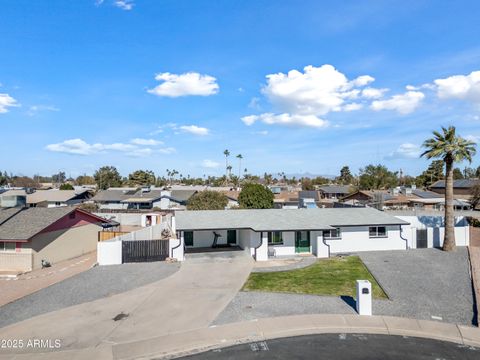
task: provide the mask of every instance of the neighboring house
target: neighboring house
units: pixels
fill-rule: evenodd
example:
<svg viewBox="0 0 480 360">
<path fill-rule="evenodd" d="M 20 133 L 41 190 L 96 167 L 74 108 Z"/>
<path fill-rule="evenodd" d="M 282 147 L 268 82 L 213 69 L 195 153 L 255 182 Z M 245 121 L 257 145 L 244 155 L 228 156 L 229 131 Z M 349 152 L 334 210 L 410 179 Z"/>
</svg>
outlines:
<svg viewBox="0 0 480 360">
<path fill-rule="evenodd" d="M 472 188 L 477 185 L 480 185 L 480 179 L 463 179 L 459 180 L 453 180 L 453 193 L 455 197 L 459 197 L 464 199 L 468 199 L 470 197 Z M 429 189 L 434 192 L 440 194 L 445 194 L 445 180 L 439 180 L 430 186 Z"/>
<path fill-rule="evenodd" d="M 430 191 L 402 187 L 389 190 L 360 190 L 348 195 L 340 200 L 343 203 L 358 206 L 370 206 L 385 209 L 416 209 L 420 208 L 431 209 L 443 209 L 443 196 L 437 193 Z M 468 204 L 461 202 L 456 203 L 460 207 Z"/>
<path fill-rule="evenodd" d="M 71 190 L 64 190 L 53 189 L 49 190 L 38 190 L 31 194 L 27 194 L 27 205 L 31 207 L 58 207 L 78 205 L 92 198 L 93 195 L 91 191 L 87 189 Z"/>
<path fill-rule="evenodd" d="M 298 191 L 282 191 L 279 193 L 274 194 L 274 208 L 277 209 L 298 209 L 299 200 L 299 196 Z"/>
<path fill-rule="evenodd" d="M 98 205 L 99 209 L 114 210 L 127 210 L 132 209 L 141 210 L 162 209 L 160 210 L 185 209 L 188 199 L 198 191 L 192 189 L 184 190 L 167 190 L 156 188 L 144 187 L 146 188 L 110 188 L 99 192 L 91 200 Z"/>
<path fill-rule="evenodd" d="M 26 205 L 30 207 L 59 207 L 77 205 L 89 200 L 93 195 L 91 191 L 87 189 L 69 190 L 64 190 L 52 189 L 50 190 L 16 189 L 14 190 L 8 190 L 0 195 L 0 201 L 6 202 L 19 201 L 20 198 L 25 198 Z"/>
<path fill-rule="evenodd" d="M 323 186 L 319 186 L 318 189 L 319 193 L 320 192 L 322 200 L 323 199 L 339 199 L 344 197 L 350 194 L 352 189 L 352 187 L 348 185 L 325 185 Z"/>
<path fill-rule="evenodd" d="M 39 207 L 31 208 L 0 208 L 0 271 L 29 271 L 33 269 L 41 268 L 41 261 L 45 260 L 54 263 L 76 257 L 96 250 L 98 235 L 103 223 L 109 222 L 102 218 L 76 208 L 68 207 L 46 208 Z"/>
<path fill-rule="evenodd" d="M 216 234 L 222 236 L 217 238 L 217 246 L 237 246 L 248 252 L 258 261 L 268 260 L 269 256 L 278 256 L 311 253 L 319 257 L 327 257 L 332 253 L 339 253 L 380 250 L 399 250 L 407 248 L 406 239 L 402 238 L 402 226 L 407 226 L 409 223 L 383 212 L 370 208 L 348 208 L 344 209 L 284 209 L 246 210 L 190 211 L 176 212 L 172 228 L 176 229 L 177 234 L 187 251 L 191 248 L 212 248 Z"/>
</svg>

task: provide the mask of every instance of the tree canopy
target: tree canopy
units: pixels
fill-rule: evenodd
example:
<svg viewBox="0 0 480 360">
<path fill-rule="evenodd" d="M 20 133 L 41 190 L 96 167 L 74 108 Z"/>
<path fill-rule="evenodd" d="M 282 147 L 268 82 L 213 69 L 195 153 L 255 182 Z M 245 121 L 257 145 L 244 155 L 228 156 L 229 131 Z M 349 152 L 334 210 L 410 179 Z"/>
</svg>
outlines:
<svg viewBox="0 0 480 360">
<path fill-rule="evenodd" d="M 224 210 L 228 203 L 228 198 L 223 193 L 216 191 L 205 190 L 197 193 L 192 196 L 189 200 L 187 206 L 187 210 Z"/>
<path fill-rule="evenodd" d="M 369 165 L 362 169 L 360 169 L 359 186 L 361 190 L 367 190 L 386 189 L 394 187 L 398 185 L 398 180 L 397 173 L 390 171 L 386 166 L 378 164 L 380 165 Z"/>
<path fill-rule="evenodd" d="M 339 176 L 336 178 L 337 182 L 344 185 L 348 185 L 352 184 L 353 180 L 353 176 L 350 171 L 349 166 L 343 166 L 340 171 L 340 176 Z"/>
<path fill-rule="evenodd" d="M 241 208 L 250 209 L 266 209 L 273 208 L 274 195 L 271 190 L 260 184 L 247 183 L 243 186 L 242 190 L 239 195 L 238 200 Z"/>
<path fill-rule="evenodd" d="M 106 190 L 110 187 L 118 187 L 122 185 L 122 179 L 117 169 L 113 166 L 104 166 L 94 172 L 94 178 L 97 184 L 98 189 Z"/>
<path fill-rule="evenodd" d="M 59 190 L 74 190 L 74 188 L 71 184 L 67 183 L 65 183 L 60 185 Z"/>
<path fill-rule="evenodd" d="M 153 171 L 147 170 L 137 170 L 127 176 L 129 177 L 127 182 L 129 186 L 146 186 L 155 185 L 156 180 Z"/>
</svg>

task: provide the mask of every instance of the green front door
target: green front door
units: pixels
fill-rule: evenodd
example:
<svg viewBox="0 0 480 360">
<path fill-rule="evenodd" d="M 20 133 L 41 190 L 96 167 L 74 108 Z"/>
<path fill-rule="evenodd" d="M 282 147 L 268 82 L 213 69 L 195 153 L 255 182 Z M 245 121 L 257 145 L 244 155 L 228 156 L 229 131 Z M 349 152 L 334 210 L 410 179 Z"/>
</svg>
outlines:
<svg viewBox="0 0 480 360">
<path fill-rule="evenodd" d="M 297 231 L 295 237 L 295 252 L 297 253 L 301 253 L 310 252 L 310 232 L 308 231 Z"/>
<path fill-rule="evenodd" d="M 227 243 L 230 244 L 235 244 L 237 243 L 236 238 L 236 230 L 228 230 L 227 233 Z"/>
</svg>

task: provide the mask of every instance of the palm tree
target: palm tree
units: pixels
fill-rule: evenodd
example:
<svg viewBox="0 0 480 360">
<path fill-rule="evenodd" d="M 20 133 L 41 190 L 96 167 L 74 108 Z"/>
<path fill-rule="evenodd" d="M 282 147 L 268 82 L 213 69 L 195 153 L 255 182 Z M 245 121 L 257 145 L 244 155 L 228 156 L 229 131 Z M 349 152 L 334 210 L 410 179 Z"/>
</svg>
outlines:
<svg viewBox="0 0 480 360">
<path fill-rule="evenodd" d="M 232 167 L 233 166 L 229 165 L 227 166 L 228 176 L 230 179 L 231 177 L 231 173 Z"/>
<path fill-rule="evenodd" d="M 226 175 L 228 178 L 228 158 L 230 155 L 230 153 L 228 149 L 225 149 L 223 153 L 225 157 L 226 165 Z"/>
<path fill-rule="evenodd" d="M 475 148 L 476 144 L 461 137 L 456 135 L 456 130 L 454 126 L 449 126 L 448 128 L 442 127 L 442 133 L 433 130 L 434 137 L 429 139 L 425 140 L 422 146 L 426 149 L 421 155 L 421 157 L 425 156 L 427 159 L 438 158 L 442 159 L 445 164 L 445 233 L 443 247 L 443 251 L 453 251 L 456 249 L 454 229 L 453 185 L 453 166 L 455 162 L 461 162 L 467 159 L 471 164 L 472 158 L 476 152 Z"/>
<path fill-rule="evenodd" d="M 239 154 L 235 157 L 239 159 L 239 168 L 238 177 L 240 180 L 241 176 L 241 162 L 243 158 L 244 157 L 240 154 Z"/>
</svg>

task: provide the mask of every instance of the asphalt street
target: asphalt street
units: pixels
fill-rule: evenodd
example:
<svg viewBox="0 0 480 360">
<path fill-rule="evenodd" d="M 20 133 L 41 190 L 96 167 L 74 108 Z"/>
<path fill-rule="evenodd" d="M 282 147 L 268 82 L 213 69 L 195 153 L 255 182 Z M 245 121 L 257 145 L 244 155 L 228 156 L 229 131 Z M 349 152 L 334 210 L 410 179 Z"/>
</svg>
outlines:
<svg viewBox="0 0 480 360">
<path fill-rule="evenodd" d="M 326 334 L 322 335 L 314 335 L 277 339 L 238 345 L 226 348 L 213 350 L 198 354 L 185 357 L 182 359 L 197 360 L 207 359 L 212 360 L 222 360 L 233 359 L 237 360 L 248 359 L 282 359 L 289 360 L 293 359 L 354 360 L 360 359 L 377 360 L 430 360 L 451 360 L 456 359 L 469 360 L 480 359 L 480 349 L 463 345 L 421 338 L 397 336 L 356 334 Z"/>
</svg>

